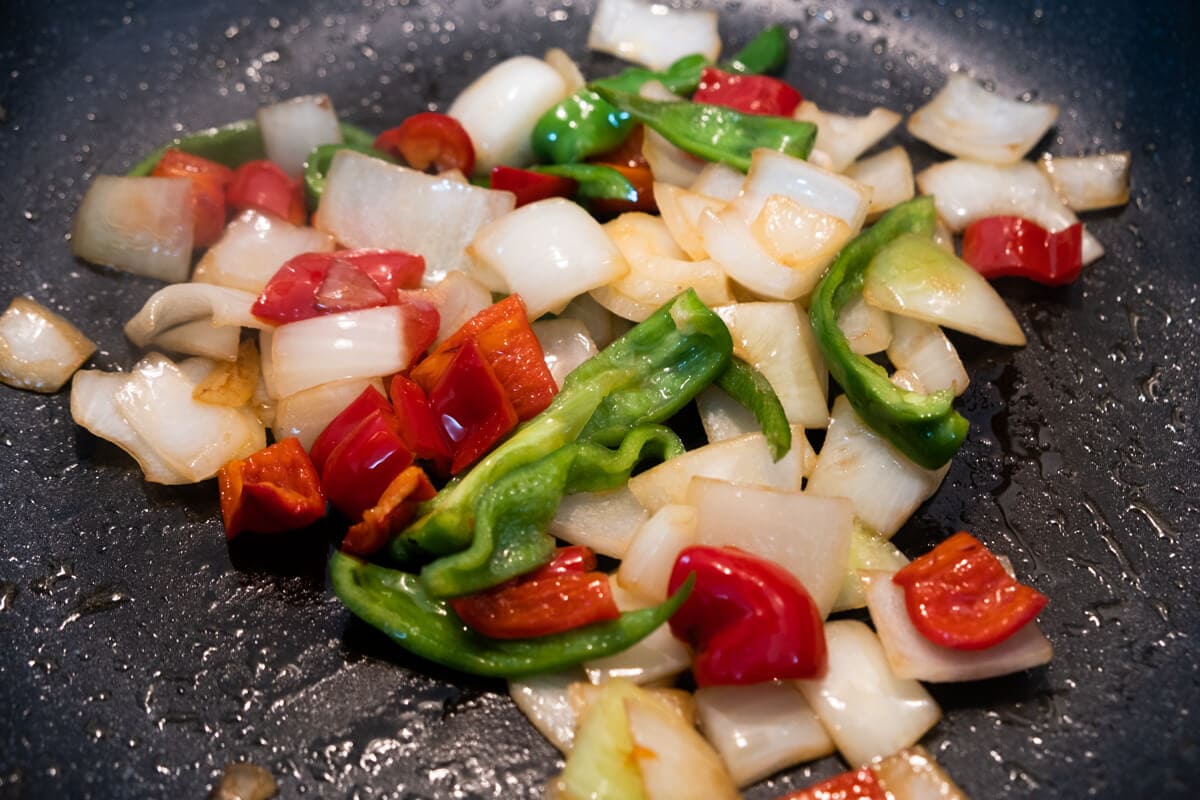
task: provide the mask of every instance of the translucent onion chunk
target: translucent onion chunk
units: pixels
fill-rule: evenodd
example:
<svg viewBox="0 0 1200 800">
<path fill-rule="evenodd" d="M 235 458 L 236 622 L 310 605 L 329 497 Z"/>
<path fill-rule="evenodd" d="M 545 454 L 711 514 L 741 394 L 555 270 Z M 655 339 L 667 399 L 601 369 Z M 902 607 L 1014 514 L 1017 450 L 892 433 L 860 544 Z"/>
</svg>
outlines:
<svg viewBox="0 0 1200 800">
<path fill-rule="evenodd" d="M 251 293 L 257 295 L 280 268 L 290 259 L 303 253 L 333 251 L 335 245 L 332 235 L 311 228 L 297 226 L 279 218 L 252 210 L 247 210 L 227 225 L 220 239 L 202 256 L 193 274 L 193 281 L 214 284 Z"/>
<path fill-rule="evenodd" d="M 83 260 L 170 282 L 187 281 L 191 263 L 193 240 L 193 217 L 191 181 L 184 178 L 102 176 L 95 178 L 84 197 L 76 216 L 71 239 L 72 253 Z"/>
<path fill-rule="evenodd" d="M 337 116 L 328 95 L 320 94 L 294 98 L 257 109 L 257 116 L 267 157 L 294 178 L 299 176 L 309 155 L 318 146 L 324 144 L 341 143 L 343 140 Z"/>
<path fill-rule="evenodd" d="M 1086 211 L 1120 206 L 1128 203 L 1131 159 L 1129 151 L 1073 158 L 1044 155 L 1038 163 L 1039 168 L 1048 176 L 1059 196 L 1068 207 L 1075 211 Z"/>
<path fill-rule="evenodd" d="M 711 62 L 715 62 L 720 53 L 721 43 L 717 28 L 717 13 L 713 11 L 682 10 L 659 3 L 648 3 L 641 0 L 601 0 L 596 8 L 587 42 L 587 47 L 639 63 L 656 70 L 662 70 L 681 57 L 697 53 L 704 55 Z"/>
<path fill-rule="evenodd" d="M 96 350 L 96 345 L 66 319 L 28 297 L 17 296 L 0 317 L 0 381 L 10 386 L 46 393 L 57 392 Z"/>
</svg>

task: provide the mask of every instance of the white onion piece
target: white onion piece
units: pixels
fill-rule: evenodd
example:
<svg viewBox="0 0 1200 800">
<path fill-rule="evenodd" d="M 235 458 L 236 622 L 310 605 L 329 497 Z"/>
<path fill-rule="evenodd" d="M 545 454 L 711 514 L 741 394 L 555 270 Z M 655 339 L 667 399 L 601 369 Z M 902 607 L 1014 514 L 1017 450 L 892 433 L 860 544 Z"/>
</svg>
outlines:
<svg viewBox="0 0 1200 800">
<path fill-rule="evenodd" d="M 439 344 L 455 332 L 466 322 L 478 313 L 492 304 L 492 293 L 479 282 L 466 273 L 458 270 L 451 270 L 440 281 L 423 291 L 424 296 L 437 308 L 439 315 L 439 329 L 434 344 Z"/>
<path fill-rule="evenodd" d="M 893 339 L 887 351 L 888 358 L 895 368 L 909 371 L 914 375 L 927 392 L 950 389 L 956 397 L 964 392 L 969 382 L 969 377 L 953 345 L 938 325 L 907 317 L 896 316 L 892 319 Z"/>
<path fill-rule="evenodd" d="M 601 225 L 579 205 L 562 198 L 551 198 L 524 206 L 491 223 L 479 231 L 470 246 L 471 253 L 492 273 L 501 277 L 509 292 L 521 294 L 531 320 L 545 313 L 560 311 L 577 295 L 620 278 L 629 271 L 628 265 Z"/>
<path fill-rule="evenodd" d="M 236 362 L 242 329 L 238 326 L 223 326 L 215 327 L 207 320 L 201 319 L 174 326 L 153 337 L 152 341 L 155 348 L 183 354 L 207 358 L 225 362 Z"/>
<path fill-rule="evenodd" d="M 1129 151 L 1083 157 L 1053 157 L 1047 153 L 1038 162 L 1039 168 L 1047 175 L 1063 202 L 1074 211 L 1087 211 L 1124 205 L 1128 202 L 1131 158 Z"/>
<path fill-rule="evenodd" d="M 834 612 L 851 610 L 865 607 L 866 601 L 859 575 L 862 570 L 875 570 L 892 574 L 908 563 L 908 559 L 890 541 L 856 519 L 852 532 L 848 567 L 834 605 Z"/>
<path fill-rule="evenodd" d="M 17 296 L 0 317 L 0 381 L 13 387 L 47 393 L 57 392 L 96 349 L 95 344 L 66 319 L 44 307 L 30 298 Z"/>
<path fill-rule="evenodd" d="M 639 301 L 608 285 L 595 288 L 588 293 L 590 297 L 616 317 L 633 323 L 646 320 L 658 307 Z"/>
<path fill-rule="evenodd" d="M 285 262 L 298 255 L 310 252 L 331 252 L 334 248 L 334 239 L 329 234 L 306 227 L 297 226 L 279 218 L 252 210 L 248 210 L 227 225 L 221 237 L 202 257 L 196 267 L 192 277 L 194 281 L 219 285 L 252 293 L 257 295 Z"/>
<path fill-rule="evenodd" d="M 964 74 L 953 74 L 933 99 L 910 116 L 907 126 L 911 134 L 938 149 L 956 156 L 996 164 L 1012 164 L 1020 161 L 1054 124 L 1058 115 L 1058 107 L 1052 104 L 1019 102 L 1001 97 L 984 89 L 974 80 Z"/>
<path fill-rule="evenodd" d="M 653 189 L 654 196 L 663 222 L 680 248 L 693 260 L 703 260 L 709 257 L 698 228 L 699 219 L 704 210 L 711 209 L 717 213 L 726 205 L 725 201 L 675 186 L 669 183 L 655 182 Z"/>
<path fill-rule="evenodd" d="M 835 746 L 819 720 L 797 689 L 791 683 L 769 682 L 749 685 L 707 687 L 696 690 L 695 700 L 702 732 L 721 755 L 734 781 L 740 786 L 745 786 L 789 766 L 833 754 Z"/>
<path fill-rule="evenodd" d="M 709 443 L 715 443 L 751 433 L 759 432 L 761 427 L 753 413 L 717 386 L 709 385 L 696 396 L 697 409 Z"/>
<path fill-rule="evenodd" d="M 321 384 L 343 379 L 385 376 L 406 369 L 416 353 L 406 333 L 405 307 L 386 306 L 343 313 L 320 316 L 280 326 L 275 330 L 270 346 L 272 375 L 268 382 L 277 397 L 285 397 Z"/>
<path fill-rule="evenodd" d="M 582 294 L 573 299 L 558 316 L 562 318 L 577 319 L 585 325 L 597 348 L 602 349 L 631 328 L 629 321 L 617 316 L 602 305 L 589 294 Z"/>
<path fill-rule="evenodd" d="M 129 381 L 129 375 L 121 373 L 109 373 L 96 370 L 82 370 L 75 374 L 70 392 L 71 414 L 74 421 L 94 435 L 115 444 L 135 459 L 149 482 L 170 485 L 186 484 L 192 482 L 177 472 L 161 458 L 145 439 L 134 430 L 120 413 L 115 402 L 116 393 Z"/>
<path fill-rule="evenodd" d="M 783 195 L 803 206 L 843 220 L 850 229 L 852 235 L 858 232 L 865 220 L 870 200 L 870 190 L 846 177 L 786 154 L 764 148 L 753 151 L 751 165 L 740 193 L 732 204 L 748 222 L 757 218 L 762 211 L 763 204 L 772 196 Z"/>
<path fill-rule="evenodd" d="M 684 187 L 692 185 L 709 162 L 705 161 L 690 154 L 673 144 L 653 130 L 646 128 L 643 141 L 642 154 L 648 165 L 655 181 L 679 187 Z"/>
<path fill-rule="evenodd" d="M 646 693 L 689 725 L 696 725 L 695 701 L 690 691 L 665 686 L 637 686 L 636 691 Z M 631 681 L 615 680 L 600 684 L 594 684 L 584 681 L 573 683 L 568 688 L 569 701 L 578 715 L 582 715 L 609 689 L 615 685 L 634 687 Z"/>
<path fill-rule="evenodd" d="M 624 589 L 634 593 L 651 602 L 662 602 L 667 598 L 669 579 L 679 553 L 685 548 L 698 542 L 696 510 L 690 506 L 668 505 L 660 509 L 640 526 L 633 536 L 617 573 L 618 584 Z"/>
<path fill-rule="evenodd" d="M 1026 340 L 1018 322 L 991 283 L 962 260 L 938 247 L 928 239 L 914 234 L 906 234 L 881 250 L 868 266 L 861 294 L 866 302 L 883 310 L 951 328 L 986 340 L 1009 345 L 1024 345 Z"/>
<path fill-rule="evenodd" d="M 734 343 L 734 354 L 747 362 L 765 376 L 777 395 L 790 422 L 808 428 L 823 428 L 828 424 L 827 371 L 808 321 L 802 318 L 797 304 L 784 302 L 750 302 L 718 307 L 714 311 L 727 325 Z"/>
<path fill-rule="evenodd" d="M 648 514 L 627 487 L 610 491 L 593 493 L 581 492 L 564 496 L 547 530 L 550 534 L 571 544 L 584 545 L 600 554 L 616 558 L 622 558 L 639 526 L 647 519 Z"/>
<path fill-rule="evenodd" d="M 877 776 L 880 786 L 888 796 L 897 800 L 968 800 L 966 796 L 924 748 L 918 745 L 902 750 L 872 763 L 871 768 Z"/>
<path fill-rule="evenodd" d="M 269 400 L 273 402 L 282 396 L 277 389 L 275 378 L 274 360 L 272 353 L 272 345 L 274 337 L 274 328 L 268 328 L 259 331 L 258 347 L 260 358 L 260 368 L 262 376 L 262 383 Z"/>
<path fill-rule="evenodd" d="M 1079 221 L 1074 213 L 1061 201 L 1047 176 L 1035 164 L 1023 162 L 1010 166 L 996 166 L 961 160 L 952 160 L 931 166 L 915 176 L 921 194 L 934 195 L 938 213 L 954 233 L 959 233 L 975 220 L 998 215 L 1011 215 L 1025 217 L 1052 232 L 1061 230 Z M 1082 258 L 1085 266 L 1103 255 L 1104 248 L 1085 228 L 1083 232 Z"/>
<path fill-rule="evenodd" d="M 333 418 L 343 410 L 370 385 L 386 397 L 388 392 L 379 378 L 355 378 L 321 384 L 279 399 L 275 407 L 275 414 L 272 429 L 276 441 L 291 437 L 297 437 L 307 451 L 319 435 Z"/>
<path fill-rule="evenodd" d="M 815 270 L 796 270 L 773 258 L 759 243 L 750 226 L 735 209 L 730 208 L 718 214 L 708 209 L 702 212 L 698 226 L 703 246 L 713 260 L 719 264 L 733 281 L 760 297 L 779 300 L 793 300 L 801 297 L 812 289 L 819 277 Z"/>
<path fill-rule="evenodd" d="M 801 427 L 792 426 L 792 448 L 779 462 L 773 461 L 765 437 L 761 432 L 749 433 L 736 438 L 702 446 L 653 467 L 631 478 L 627 487 L 646 510 L 652 513 L 669 504 L 683 504 L 687 502 L 688 488 L 693 478 L 699 476 L 781 489 L 798 491 L 815 457 Z"/>
<path fill-rule="evenodd" d="M 670 231 L 661 217 L 655 216 L 642 212 L 627 212 L 604 224 L 603 229 L 619 250 L 625 259 L 631 266 L 659 256 L 678 259 L 685 258 L 685 253 L 676 243 Z"/>
<path fill-rule="evenodd" d="M 913 744 L 941 718 L 941 712 L 935 701 L 917 681 L 898 678 L 891 673 L 881 645 L 874 633 L 863 623 L 853 620 L 838 620 L 824 625 L 829 664 L 823 678 L 797 681 L 797 685 L 830 734 L 846 761 L 854 767 Z"/>
<path fill-rule="evenodd" d="M 426 261 L 425 280 L 433 284 L 442 279 L 448 271 L 458 269 L 470 272 L 471 263 L 464 250 L 481 227 L 514 209 L 515 197 L 511 192 L 494 191 L 437 177 L 348 150 L 334 154 L 314 224 L 317 228 L 330 233 L 345 246 L 352 248 L 373 248 L 401 250 L 422 255 Z"/>
<path fill-rule="evenodd" d="M 731 545 L 784 567 L 801 581 L 824 617 L 829 613 L 839 592 L 848 561 L 849 546 L 854 514 L 852 505 L 846 500 L 793 491 L 784 491 L 699 477 L 690 482 L 687 502 L 698 510 L 697 532 L 701 544 L 717 546 Z"/>
<path fill-rule="evenodd" d="M 576 63 L 565 50 L 556 47 L 548 49 L 543 57 L 546 63 L 556 71 L 563 80 L 566 92 L 569 95 L 586 86 L 586 79 Z"/>
<path fill-rule="evenodd" d="M 688 188 L 691 192 L 727 202 L 734 200 L 741 192 L 745 182 L 746 175 L 734 168 L 724 164 L 714 162 L 705 167 Z"/>
<path fill-rule="evenodd" d="M 76 216 L 71 237 L 72 254 L 88 262 L 105 265 L 168 282 L 187 281 L 190 268 L 193 244 L 192 181 L 184 178 L 102 176 L 95 178 L 84 197 Z"/>
<path fill-rule="evenodd" d="M 977 680 L 1008 674 L 1048 663 L 1053 656 L 1053 648 L 1035 621 L 1031 621 L 1006 640 L 986 649 L 969 651 L 940 646 L 926 639 L 914 626 L 907 610 L 904 588 L 891 582 L 892 573 L 866 570 L 859 573 L 871 617 L 894 675 L 929 682 L 953 682 Z"/>
<path fill-rule="evenodd" d="M 868 219 L 876 217 L 894 206 L 913 198 L 915 194 L 914 175 L 911 162 L 905 149 L 898 145 L 876 155 L 855 162 L 845 169 L 845 175 L 858 183 L 871 189 L 871 198 L 868 210 Z"/>
<path fill-rule="evenodd" d="M 470 137 L 475 149 L 475 175 L 488 175 L 492 168 L 501 164 L 524 166 L 533 160 L 531 137 L 534 126 L 543 113 L 571 93 L 567 83 L 556 69 L 545 61 L 529 56 L 522 55 L 507 59 L 491 68 L 465 88 L 452 103 L 446 113 L 460 122 Z"/>
<path fill-rule="evenodd" d="M 954 255 L 956 252 L 953 234 L 943 220 L 939 217 L 935 225 L 932 239 L 936 245 Z"/>
<path fill-rule="evenodd" d="M 837 324 L 849 342 L 852 352 L 863 356 L 885 351 L 891 343 L 893 335 L 892 315 L 866 303 L 861 295 L 857 295 L 844 306 L 838 316 Z"/>
<path fill-rule="evenodd" d="M 195 322 L 205 322 L 213 327 L 229 327 L 238 332 L 241 327 L 264 328 L 267 324 L 254 317 L 250 310 L 256 299 L 255 295 L 240 290 L 202 283 L 180 283 L 165 287 L 152 295 L 137 314 L 126 323 L 124 330 L 127 337 L 139 347 L 149 347 L 163 334 L 178 326 Z M 174 349 L 180 349 L 179 345 L 187 343 L 177 336 L 173 340 Z"/>
<path fill-rule="evenodd" d="M 510 680 L 508 685 L 509 693 L 515 704 L 542 734 L 564 754 L 571 749 L 578 715 L 569 698 L 569 686 L 586 678 L 578 667 L 554 672 L 543 673 L 525 678 Z"/>
<path fill-rule="evenodd" d="M 771 257 L 797 273 L 805 276 L 802 294 L 808 294 L 840 250 L 852 237 L 853 233 L 848 225 L 840 218 L 800 204 L 784 195 L 773 195 L 766 200 L 759 215 L 753 222 L 751 229 L 758 242 Z"/>
<path fill-rule="evenodd" d="M 673 636 L 668 624 L 664 623 L 652 633 L 625 650 L 603 658 L 583 662 L 590 683 L 601 684 L 611 680 L 622 679 L 640 685 L 651 684 L 674 677 L 690 667 L 691 655 L 686 646 Z M 654 603 L 621 588 L 614 579 L 610 578 L 612 592 L 615 603 L 622 612 L 638 610 Z"/>
<path fill-rule="evenodd" d="M 587 42 L 588 49 L 605 52 L 656 70 L 664 69 L 681 57 L 696 53 L 702 54 L 711 62 L 715 62 L 721 50 L 716 11 L 679 10 L 660 3 L 646 3 L 641 0 L 601 0 L 595 10 Z"/>
<path fill-rule="evenodd" d="M 336 114 L 328 95 L 320 94 L 297 97 L 258 109 L 256 116 L 261 132 L 267 158 L 278 165 L 293 178 L 299 177 L 310 154 L 318 145 L 340 143 L 343 139 Z"/>
<path fill-rule="evenodd" d="M 905 391 L 914 392 L 922 394 L 927 393 L 924 386 L 914 373 L 905 369 L 897 369 L 889 376 L 889 380 L 892 384 Z"/>
<path fill-rule="evenodd" d="M 795 119 L 812 122 L 818 126 L 814 147 L 828 156 L 830 164 L 827 168 L 835 172 L 843 172 L 863 153 L 883 139 L 898 125 L 902 118 L 900 114 L 880 107 L 874 108 L 865 117 L 853 117 L 822 111 L 812 101 L 805 101 L 799 105 L 793 115 Z"/>
<path fill-rule="evenodd" d="M 598 349 L 588 334 L 586 326 L 578 320 L 557 318 L 537 321 L 531 326 L 542 347 L 545 361 L 557 386 L 561 389 L 566 376 L 578 366 L 598 353 Z"/>
<path fill-rule="evenodd" d="M 740 796 L 720 757 L 712 747 L 696 730 L 660 701 L 638 697 L 625 700 L 625 707 L 634 744 L 632 753 L 642 777 L 646 800 L 737 800 Z"/>
<path fill-rule="evenodd" d="M 843 394 L 834 401 L 826 437 L 806 489 L 808 493 L 849 499 L 854 505 L 855 514 L 866 524 L 888 538 L 895 534 L 917 507 L 936 491 L 949 467 L 927 470 L 911 461 L 863 423 Z"/>
<path fill-rule="evenodd" d="M 116 393 L 114 402 L 121 415 L 171 469 L 189 481 L 196 482 L 213 477 L 221 466 L 231 460 L 245 457 L 266 446 L 265 430 L 250 409 L 211 405 L 193 399 L 196 381 L 166 357 L 153 352 L 136 365 L 128 380 Z"/>
</svg>

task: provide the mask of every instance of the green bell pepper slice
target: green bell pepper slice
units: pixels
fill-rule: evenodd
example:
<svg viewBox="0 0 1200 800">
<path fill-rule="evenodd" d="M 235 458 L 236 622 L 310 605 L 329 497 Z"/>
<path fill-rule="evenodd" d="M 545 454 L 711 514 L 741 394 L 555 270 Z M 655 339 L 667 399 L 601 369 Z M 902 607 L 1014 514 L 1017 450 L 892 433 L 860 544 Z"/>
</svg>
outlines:
<svg viewBox="0 0 1200 800">
<path fill-rule="evenodd" d="M 761 429 L 775 461 L 782 459 L 791 448 L 792 440 L 791 426 L 781 402 L 766 377 L 751 365 L 740 358 L 734 357 L 729 366 L 717 381 L 717 385 L 741 405 L 753 414 Z"/>
<path fill-rule="evenodd" d="M 567 178 L 577 182 L 576 198 L 583 200 L 624 200 L 635 203 L 638 199 L 638 192 L 632 183 L 616 169 L 602 164 L 581 164 L 537 165 L 530 167 L 530 171 Z"/>
<path fill-rule="evenodd" d="M 721 63 L 721 68 L 729 72 L 747 74 L 765 74 L 774 72 L 781 68 L 786 60 L 788 49 L 788 36 L 783 26 L 775 25 L 765 29 L 760 33 L 730 59 Z"/>
</svg>

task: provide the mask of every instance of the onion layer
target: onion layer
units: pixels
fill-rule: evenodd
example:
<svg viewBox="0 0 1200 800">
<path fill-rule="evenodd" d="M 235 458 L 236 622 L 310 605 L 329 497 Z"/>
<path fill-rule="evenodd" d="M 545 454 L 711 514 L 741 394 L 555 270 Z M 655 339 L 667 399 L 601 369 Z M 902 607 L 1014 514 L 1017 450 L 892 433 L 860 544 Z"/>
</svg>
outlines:
<svg viewBox="0 0 1200 800">
<path fill-rule="evenodd" d="M 248 210 L 228 224 L 220 239 L 202 256 L 193 274 L 194 281 L 218 285 L 251 293 L 257 295 L 285 262 L 302 253 L 334 251 L 334 239 L 329 234 L 306 227 L 296 226 L 282 219 L 252 210 Z"/>
<path fill-rule="evenodd" d="M 662 70 L 681 57 L 697 53 L 704 55 L 709 62 L 715 62 L 720 52 L 721 42 L 717 31 L 717 12 L 674 9 L 659 3 L 647 4 L 638 0 L 601 0 L 595 11 L 587 42 L 589 48 L 642 64 L 652 69 Z"/>
<path fill-rule="evenodd" d="M 1075 158 L 1044 156 L 1037 164 L 1049 178 L 1062 201 L 1074 211 L 1087 211 L 1123 205 L 1129 200 L 1130 154 L 1125 152 Z"/>
<path fill-rule="evenodd" d="M 191 180 L 182 178 L 97 176 L 89 188 L 76 215 L 71 241 L 72 254 L 92 263 L 105 265 L 169 282 L 186 281 L 190 269 L 193 243 L 193 216 Z"/>
<path fill-rule="evenodd" d="M 300 176 L 308 157 L 317 146 L 324 144 L 342 143 L 343 139 L 336 114 L 328 95 L 321 94 L 298 97 L 260 108 L 257 113 L 257 120 L 259 124 L 267 157 L 294 178 Z"/>
<path fill-rule="evenodd" d="M 96 345 L 66 319 L 44 307 L 30 298 L 18 296 L 14 299 L 0 318 L 0 381 L 12 387 L 46 393 L 57 392 L 75 372 L 96 351 Z"/>
</svg>

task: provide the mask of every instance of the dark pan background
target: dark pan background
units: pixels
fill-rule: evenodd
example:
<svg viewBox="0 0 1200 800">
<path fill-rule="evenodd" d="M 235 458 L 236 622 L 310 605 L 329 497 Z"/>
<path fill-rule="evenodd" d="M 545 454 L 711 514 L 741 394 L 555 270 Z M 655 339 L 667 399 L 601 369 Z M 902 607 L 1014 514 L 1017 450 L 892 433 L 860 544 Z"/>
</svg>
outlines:
<svg viewBox="0 0 1200 800">
<path fill-rule="evenodd" d="M 1128 149 L 1134 157 L 1133 200 L 1126 209 L 1086 216 L 1109 253 L 1073 286 L 1054 290 L 1009 281 L 1001 285 L 1030 339 L 1017 351 L 958 339 L 974 381 L 960 404 L 971 419 L 971 435 L 940 493 L 921 509 L 897 540 L 912 555 L 962 527 L 1012 556 L 1020 573 L 1053 598 L 1041 619 L 1058 652 L 1051 666 L 1005 679 L 933 689 L 947 715 L 924 742 L 973 797 L 1186 797 L 1200 778 L 1200 613 L 1194 595 L 1200 561 L 1196 425 L 1200 422 L 1196 154 L 1200 27 L 1194 2 L 877 2 L 742 2 L 724 6 L 721 28 L 731 50 L 772 19 L 787 22 L 795 40 L 786 77 L 825 109 L 861 115 L 877 104 L 908 112 L 940 87 L 947 71 L 966 70 L 1004 96 L 1058 102 L 1061 121 L 1040 148 L 1069 155 Z M 213 483 L 173 489 L 144 484 L 129 458 L 72 425 L 67 393 L 45 396 L 0 389 L 0 797 L 201 798 L 227 762 L 247 758 L 272 770 L 285 797 L 532 797 L 562 762 L 515 709 L 499 684 L 454 674 L 415 660 L 348 615 L 326 589 L 323 562 L 336 530 L 224 542 Z M 177 132 L 251 116 L 259 104 L 302 93 L 327 91 L 344 117 L 378 131 L 417 110 L 443 107 L 470 78 L 501 58 L 562 45 L 593 75 L 616 70 L 616 61 L 584 52 L 591 2 L 350 2 L 211 0 L 48 3 L 5 0 L 0 7 L 0 279 L 4 296 L 26 293 L 76 321 L 100 346 L 91 366 L 126 369 L 138 358 L 120 328 L 158 284 L 71 260 L 66 238 L 74 210 L 94 174 L 122 172 L 144 151 Z M 757 785 L 747 797 L 768 799 L 843 768 L 828 758 Z M 922 166 L 937 154 L 897 133 Z"/>
</svg>

